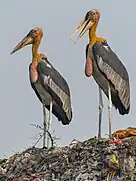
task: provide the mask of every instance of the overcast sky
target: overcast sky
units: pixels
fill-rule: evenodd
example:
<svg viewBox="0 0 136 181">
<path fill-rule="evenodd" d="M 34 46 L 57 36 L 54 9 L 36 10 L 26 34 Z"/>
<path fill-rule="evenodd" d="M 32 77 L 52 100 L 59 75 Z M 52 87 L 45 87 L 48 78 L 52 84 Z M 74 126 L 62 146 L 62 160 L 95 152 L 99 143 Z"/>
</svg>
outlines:
<svg viewBox="0 0 136 181">
<path fill-rule="evenodd" d="M 76 0 L 72 0 L 66 1 L 62 0 L 56 1 L 50 0 L 25 0 L 21 1 L 13 0 L 1 0 L 0 20 L 1 24 L 0 32 L 1 38 L 1 52 L 0 70 L 1 74 L 0 79 L 1 88 L 0 99 L 1 120 L 0 135 L 1 142 L 0 157 L 8 156 L 16 152 L 20 151 L 32 145 L 35 141 L 30 139 L 36 135 L 39 130 L 29 125 L 32 124 L 42 124 L 43 119 L 42 106 L 31 87 L 29 81 L 28 67 L 31 61 L 31 46 L 27 47 L 13 55 L 9 54 L 15 46 L 30 30 L 36 26 L 42 27 L 44 34 L 40 48 L 40 52 L 45 53 L 51 62 L 67 80 L 71 89 L 73 113 L 73 120 L 69 126 L 62 126 L 54 116 L 53 118 L 52 129 L 55 130 L 55 134 L 62 139 L 58 143 L 59 146 L 67 145 L 75 138 L 79 140 L 84 140 L 96 135 L 97 135 L 98 119 L 98 88 L 93 78 L 86 78 L 84 74 L 85 54 L 85 48 L 88 42 L 88 38 L 87 34 L 83 39 L 74 44 L 69 38 L 74 29 L 84 17 L 87 11 L 93 8 L 98 8 L 101 13 L 100 23 L 99 24 L 97 34 L 106 38 L 109 44 L 126 66 L 130 76 L 131 94 L 131 110 L 129 115 L 125 116 L 121 116 L 113 108 L 112 127 L 112 131 L 130 126 L 135 126 L 136 98 L 136 75 L 135 64 L 136 58 L 135 54 L 136 50 L 135 40 L 136 24 L 134 20 L 136 19 L 136 13 L 135 9 L 136 5 L 136 0 L 127 1 L 121 0 L 117 2 L 107 0 L 103 1 L 95 0 L 96 1 L 86 0 L 82 1 Z M 103 136 L 108 133 L 108 116 L 107 112 L 108 102 L 104 94 L 104 108 L 102 128 L 102 132 Z M 38 145 L 42 147 L 42 142 Z"/>
</svg>

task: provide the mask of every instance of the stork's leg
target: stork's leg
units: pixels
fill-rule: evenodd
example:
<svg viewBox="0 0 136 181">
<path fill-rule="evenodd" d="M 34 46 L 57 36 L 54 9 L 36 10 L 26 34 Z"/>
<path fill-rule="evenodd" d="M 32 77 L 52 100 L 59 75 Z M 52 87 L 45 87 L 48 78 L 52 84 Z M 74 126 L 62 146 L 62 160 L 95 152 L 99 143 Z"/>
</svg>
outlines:
<svg viewBox="0 0 136 181">
<path fill-rule="evenodd" d="M 101 88 L 99 86 L 99 123 L 98 134 L 98 138 L 101 138 L 101 127 L 102 119 L 103 105 L 102 92 Z"/>
<path fill-rule="evenodd" d="M 49 114 L 48 127 L 48 131 L 50 134 L 52 120 L 52 99 L 50 102 L 50 109 Z M 48 135 L 47 140 L 47 148 L 49 148 L 50 138 Z"/>
<path fill-rule="evenodd" d="M 44 119 L 43 124 L 44 128 L 43 139 L 43 149 L 46 145 L 47 133 L 47 123 L 46 114 L 45 105 L 43 103 L 43 115 Z"/>
<path fill-rule="evenodd" d="M 108 108 L 109 122 L 109 138 L 113 137 L 111 135 L 111 125 L 112 111 L 112 104 L 111 93 L 111 89 L 109 83 L 108 85 L 108 98 L 109 96 L 108 103 Z"/>
</svg>

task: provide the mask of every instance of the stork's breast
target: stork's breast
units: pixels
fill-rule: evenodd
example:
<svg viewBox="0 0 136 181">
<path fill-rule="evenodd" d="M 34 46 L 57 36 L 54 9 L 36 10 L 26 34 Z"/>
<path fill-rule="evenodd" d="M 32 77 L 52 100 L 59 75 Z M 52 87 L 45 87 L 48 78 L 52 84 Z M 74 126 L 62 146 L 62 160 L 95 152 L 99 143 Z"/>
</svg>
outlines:
<svg viewBox="0 0 136 181">
<path fill-rule="evenodd" d="M 30 79 L 32 83 L 36 82 L 38 79 L 37 65 L 36 65 L 32 63 L 30 69 Z"/>
<path fill-rule="evenodd" d="M 93 71 L 93 67 L 91 58 L 88 56 L 87 55 L 85 66 L 85 74 L 88 78 L 89 77 L 92 75 Z"/>
</svg>

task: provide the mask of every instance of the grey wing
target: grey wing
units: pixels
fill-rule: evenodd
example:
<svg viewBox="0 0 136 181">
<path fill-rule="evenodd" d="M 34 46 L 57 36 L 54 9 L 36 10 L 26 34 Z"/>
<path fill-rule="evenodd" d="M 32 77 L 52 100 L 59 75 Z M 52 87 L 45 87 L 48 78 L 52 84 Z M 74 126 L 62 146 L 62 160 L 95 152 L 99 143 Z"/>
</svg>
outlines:
<svg viewBox="0 0 136 181">
<path fill-rule="evenodd" d="M 66 115 L 66 116 L 70 122 L 72 118 L 72 114 L 71 99 L 70 90 L 68 85 L 66 81 L 60 74 L 52 65 L 48 60 L 44 60 L 44 59 L 40 61 L 38 65 L 38 70 L 41 81 L 44 87 L 49 91 L 53 98 L 57 103 L 62 108 Z"/>
<path fill-rule="evenodd" d="M 97 62 L 97 64 L 102 73 L 106 76 L 107 79 L 111 81 L 118 93 L 118 95 L 122 103 L 126 110 L 129 109 L 130 105 L 130 91 L 129 80 L 129 76 L 127 71 L 125 67 L 119 59 L 118 57 L 112 50 L 107 43 L 103 44 L 104 43 L 96 42 L 93 47 L 93 51 L 95 58 L 95 59 Z"/>
</svg>

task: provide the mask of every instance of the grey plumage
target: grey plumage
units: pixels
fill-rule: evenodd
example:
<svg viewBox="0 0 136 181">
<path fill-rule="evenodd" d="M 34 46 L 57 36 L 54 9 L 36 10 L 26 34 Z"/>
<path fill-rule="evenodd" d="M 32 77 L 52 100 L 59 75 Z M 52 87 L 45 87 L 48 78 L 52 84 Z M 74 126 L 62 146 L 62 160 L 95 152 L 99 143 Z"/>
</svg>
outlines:
<svg viewBox="0 0 136 181">
<path fill-rule="evenodd" d="M 89 47 L 89 45 L 87 45 L 86 52 L 86 56 L 90 56 L 90 57 L 93 61 L 93 76 L 95 80 L 106 95 L 108 98 L 108 84 L 106 83 L 109 83 L 111 88 L 111 92 L 112 102 L 116 109 L 118 109 L 120 114 L 125 115 L 123 114 L 128 114 L 130 109 L 130 93 L 129 78 L 128 73 L 125 67 L 114 52 L 112 50 L 107 43 L 96 42 L 93 46 L 94 47 Z"/>
<path fill-rule="evenodd" d="M 68 85 L 66 81 L 60 74 L 44 56 L 40 58 L 40 60 L 37 67 L 38 73 L 38 79 L 36 82 L 32 82 L 31 77 L 30 75 L 30 81 L 31 85 L 40 101 L 45 104 L 45 106 L 49 111 L 50 102 L 52 98 L 53 103 L 53 107 L 52 111 L 54 115 L 58 118 L 58 120 L 62 122 L 62 124 L 69 124 L 72 118 L 72 114 L 71 99 L 70 90 Z M 30 68 L 31 64 L 30 63 L 29 69 L 30 70 Z M 29 71 L 30 73 L 31 75 L 31 72 Z"/>
</svg>

